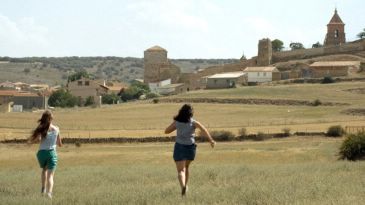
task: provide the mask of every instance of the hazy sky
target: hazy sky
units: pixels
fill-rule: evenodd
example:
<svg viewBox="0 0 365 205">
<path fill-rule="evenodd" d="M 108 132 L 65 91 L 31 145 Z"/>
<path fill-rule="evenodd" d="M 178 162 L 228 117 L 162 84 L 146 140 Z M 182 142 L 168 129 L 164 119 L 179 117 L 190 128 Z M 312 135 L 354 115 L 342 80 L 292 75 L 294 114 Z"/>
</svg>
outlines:
<svg viewBox="0 0 365 205">
<path fill-rule="evenodd" d="M 98 56 L 143 57 L 143 50 L 158 44 L 168 50 L 169 58 L 240 58 L 243 53 L 248 57 L 256 55 L 258 40 L 267 37 L 273 39 L 277 38 L 283 41 L 286 47 L 292 42 L 302 42 L 306 48 L 318 41 L 323 43 L 326 32 L 326 26 L 333 14 L 336 4 L 340 16 L 345 23 L 346 37 L 348 41 L 356 40 L 356 34 L 365 29 L 365 0 L 215 0 L 0 0 L 0 56 L 20 57 L 26 56 Z"/>
</svg>

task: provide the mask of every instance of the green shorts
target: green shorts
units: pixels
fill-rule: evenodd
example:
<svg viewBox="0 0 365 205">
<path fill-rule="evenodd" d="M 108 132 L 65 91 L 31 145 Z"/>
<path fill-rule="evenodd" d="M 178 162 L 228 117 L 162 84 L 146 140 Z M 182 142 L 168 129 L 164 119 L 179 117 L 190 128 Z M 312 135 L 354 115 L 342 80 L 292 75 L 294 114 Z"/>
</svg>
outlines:
<svg viewBox="0 0 365 205">
<path fill-rule="evenodd" d="M 55 170 L 57 165 L 57 154 L 55 150 L 39 150 L 37 154 L 37 157 L 40 167 L 44 169 L 46 168 L 49 170 Z"/>
</svg>

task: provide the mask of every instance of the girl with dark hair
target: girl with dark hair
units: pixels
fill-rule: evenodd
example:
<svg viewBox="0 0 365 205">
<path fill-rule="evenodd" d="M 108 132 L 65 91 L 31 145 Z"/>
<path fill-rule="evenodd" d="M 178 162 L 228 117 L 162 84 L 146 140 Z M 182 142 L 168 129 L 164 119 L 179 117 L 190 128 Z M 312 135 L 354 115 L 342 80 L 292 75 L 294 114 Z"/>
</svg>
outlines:
<svg viewBox="0 0 365 205">
<path fill-rule="evenodd" d="M 41 193 L 48 196 L 50 198 L 52 198 L 53 183 L 54 185 L 53 179 L 55 171 L 57 164 L 57 160 L 56 145 L 62 147 L 62 142 L 59 133 L 60 133 L 59 128 L 51 123 L 53 118 L 52 113 L 47 110 L 42 115 L 41 119 L 38 120 L 39 124 L 30 137 L 29 140 L 32 143 L 39 142 L 40 140 L 40 145 L 39 150 L 37 153 L 37 157 L 39 164 L 42 169 L 41 178 L 41 183 L 42 187 L 41 189 Z"/>
<path fill-rule="evenodd" d="M 173 156 L 176 166 L 178 174 L 178 178 L 181 188 L 181 192 L 182 196 L 185 196 L 187 189 L 187 185 L 189 177 L 189 166 L 191 162 L 195 159 L 196 149 L 197 145 L 195 143 L 195 129 L 199 128 L 204 136 L 207 137 L 210 142 L 211 147 L 214 148 L 216 143 L 210 135 L 206 128 L 200 123 L 192 118 L 193 116 L 193 109 L 191 105 L 186 104 L 181 107 L 178 114 L 174 117 L 174 121 L 166 128 L 165 133 L 166 135 L 176 130 L 177 131 L 176 142 L 174 147 L 174 151 Z"/>
</svg>

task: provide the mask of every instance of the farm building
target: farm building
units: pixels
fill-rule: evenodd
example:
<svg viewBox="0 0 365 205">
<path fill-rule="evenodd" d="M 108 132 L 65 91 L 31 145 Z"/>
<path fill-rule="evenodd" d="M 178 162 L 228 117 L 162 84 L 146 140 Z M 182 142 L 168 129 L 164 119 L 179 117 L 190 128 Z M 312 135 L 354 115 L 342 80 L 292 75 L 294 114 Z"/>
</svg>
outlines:
<svg viewBox="0 0 365 205">
<path fill-rule="evenodd" d="M 161 87 L 158 88 L 158 93 L 162 95 L 174 95 L 179 94 L 185 92 L 186 88 L 185 90 L 185 85 L 182 83 L 178 83 L 180 84 L 171 84 L 165 85 Z"/>
<path fill-rule="evenodd" d="M 247 67 L 244 71 L 246 74 L 247 72 L 247 82 L 250 83 L 254 83 L 269 82 L 274 81 L 281 80 L 281 74 L 279 70 L 275 67 Z"/>
<path fill-rule="evenodd" d="M 67 88 L 72 95 L 77 97 L 81 100 L 84 101 L 89 97 L 93 97 L 97 105 L 101 104 L 100 96 L 104 94 L 108 93 L 108 89 L 106 86 L 102 85 L 95 81 L 90 79 L 85 78 L 81 78 L 81 79 L 74 81 L 68 83 Z"/>
<path fill-rule="evenodd" d="M 167 79 L 159 82 L 149 83 L 148 82 L 149 89 L 150 87 L 151 92 L 157 93 L 163 95 L 170 95 L 177 94 L 185 92 L 185 85 L 182 83 L 173 84 L 171 83 L 171 79 Z"/>
<path fill-rule="evenodd" d="M 221 73 L 212 75 L 211 76 L 203 77 L 202 80 L 206 82 L 206 88 L 209 89 L 231 88 L 235 87 L 238 85 L 243 85 L 247 83 L 247 76 L 244 72 L 240 71 L 242 72 Z"/>
<path fill-rule="evenodd" d="M 46 96 L 41 96 L 33 93 L 27 92 L 21 92 L 14 90 L 0 90 L 0 105 L 3 106 L 8 107 L 9 103 L 13 105 L 13 107 L 17 107 L 21 110 L 18 111 L 27 110 L 29 110 L 34 108 L 39 109 L 46 109 L 48 105 L 47 103 L 48 99 Z"/>
<path fill-rule="evenodd" d="M 347 76 L 350 70 L 351 71 L 358 71 L 360 68 L 360 62 L 358 61 L 322 61 L 320 62 L 314 62 L 314 63 L 310 65 L 310 67 L 312 71 L 312 77 L 315 78 L 320 78 L 328 76 L 334 77 L 343 76 Z"/>
</svg>

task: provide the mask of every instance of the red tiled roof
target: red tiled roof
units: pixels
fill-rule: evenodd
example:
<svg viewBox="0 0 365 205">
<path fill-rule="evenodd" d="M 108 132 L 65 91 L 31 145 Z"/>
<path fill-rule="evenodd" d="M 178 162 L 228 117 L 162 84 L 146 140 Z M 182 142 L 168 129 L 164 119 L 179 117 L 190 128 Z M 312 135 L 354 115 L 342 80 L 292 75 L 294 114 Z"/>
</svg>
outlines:
<svg viewBox="0 0 365 205">
<path fill-rule="evenodd" d="M 0 90 L 0 96 L 38 96 L 37 94 L 26 92 L 21 92 L 13 90 Z"/>
</svg>

